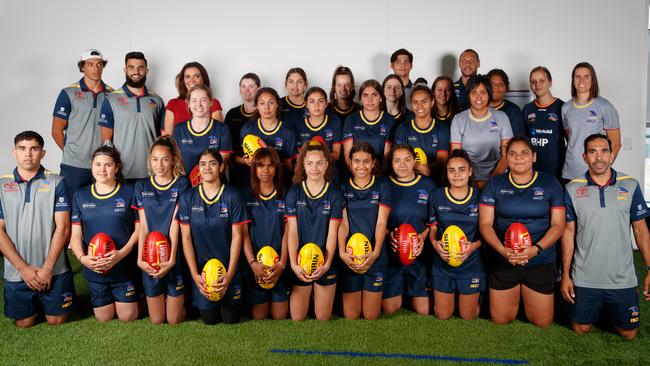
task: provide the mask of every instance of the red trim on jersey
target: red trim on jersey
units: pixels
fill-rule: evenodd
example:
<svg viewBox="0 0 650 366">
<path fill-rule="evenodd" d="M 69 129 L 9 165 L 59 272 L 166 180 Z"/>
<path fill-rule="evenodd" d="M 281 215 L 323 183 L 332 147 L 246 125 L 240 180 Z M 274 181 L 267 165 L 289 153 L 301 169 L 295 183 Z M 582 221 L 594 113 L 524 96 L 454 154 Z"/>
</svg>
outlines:
<svg viewBox="0 0 650 366">
<path fill-rule="evenodd" d="M 604 128 L 605 131 L 620 130 L 620 128 L 611 128 L 607 129 L 609 128 Z"/>
<path fill-rule="evenodd" d="M 564 210 L 566 209 L 565 206 L 552 206 L 551 209 L 555 209 Z"/>
<path fill-rule="evenodd" d="M 340 143 L 344 143 L 350 140 L 352 140 L 355 138 L 351 137 L 346 139 L 345 139 Z"/>
<path fill-rule="evenodd" d="M 343 220 L 339 218 L 330 218 L 329 221 L 336 221 L 340 222 Z"/>
<path fill-rule="evenodd" d="M 385 207 L 389 209 L 390 210 L 392 210 L 392 207 L 388 205 L 380 203 L 379 202 L 379 206 Z"/>
<path fill-rule="evenodd" d="M 486 203 L 479 203 L 479 207 L 480 206 L 492 207 L 493 209 L 494 205 L 491 205 Z"/>
<path fill-rule="evenodd" d="M 73 222 L 70 224 L 75 225 L 81 225 L 81 222 Z"/>
<path fill-rule="evenodd" d="M 246 220 L 239 222 L 231 224 L 234 225 L 239 225 L 246 224 L 252 222 L 251 220 Z"/>
<path fill-rule="evenodd" d="M 436 150 L 437 153 L 442 152 L 447 152 L 448 154 L 448 150 Z"/>
<path fill-rule="evenodd" d="M 235 152 L 232 150 L 221 150 L 218 152 L 222 153 L 226 153 L 231 154 Z"/>
</svg>

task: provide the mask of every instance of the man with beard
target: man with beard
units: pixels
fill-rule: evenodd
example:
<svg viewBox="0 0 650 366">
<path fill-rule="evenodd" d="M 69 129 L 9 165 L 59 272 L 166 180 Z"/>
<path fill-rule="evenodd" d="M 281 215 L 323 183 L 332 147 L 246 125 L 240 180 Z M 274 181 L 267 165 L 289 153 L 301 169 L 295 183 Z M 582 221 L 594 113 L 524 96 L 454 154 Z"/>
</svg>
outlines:
<svg viewBox="0 0 650 366">
<path fill-rule="evenodd" d="M 617 333 L 626 339 L 635 339 L 640 321 L 639 299 L 630 232 L 631 226 L 637 245 L 646 265 L 646 270 L 650 271 L 650 236 L 645 219 L 650 214 L 637 180 L 611 168 L 613 160 L 611 142 L 604 134 L 593 134 L 585 139 L 583 158 L 589 169 L 584 176 L 573 180 L 565 186 L 565 203 L 567 214 L 567 222 L 562 239 L 562 272 L 561 291 L 563 296 L 572 306 L 571 316 L 573 330 L 577 333 L 589 332 L 593 323 L 599 320 L 601 310 L 605 310 Z M 650 272 L 644 278 L 643 288 L 645 300 L 650 300 Z"/>
<path fill-rule="evenodd" d="M 477 51 L 471 49 L 467 49 L 461 53 L 459 59 L 459 68 L 461 72 L 461 76 L 459 80 L 454 83 L 454 89 L 459 106 L 462 111 L 469 108 L 469 101 L 467 97 L 467 93 L 466 86 L 470 78 L 476 75 L 479 67 L 480 67 L 480 60 Z"/>
<path fill-rule="evenodd" d="M 100 129 L 96 125 L 105 96 L 114 90 L 102 81 L 102 74 L 107 62 L 100 51 L 96 49 L 88 49 L 83 52 L 77 65 L 83 76 L 79 81 L 61 90 L 54 108 L 51 134 L 55 142 L 64 151 L 60 168 L 61 175 L 65 177 L 68 197 L 72 197 L 76 189 L 90 184 L 92 177 L 90 167 L 90 155 L 100 144 Z"/>
<path fill-rule="evenodd" d="M 121 170 L 127 180 L 131 182 L 148 176 L 147 165 L 149 149 L 155 139 L 159 136 L 163 125 L 164 115 L 164 103 L 161 97 L 149 91 L 145 86 L 146 76 L 148 72 L 147 61 L 142 52 L 130 52 L 125 57 L 125 67 L 126 81 L 123 87 L 108 95 L 103 103 L 98 124 L 101 128 L 101 137 L 102 141 L 112 140 L 114 145 L 121 153 L 123 165 Z"/>
</svg>

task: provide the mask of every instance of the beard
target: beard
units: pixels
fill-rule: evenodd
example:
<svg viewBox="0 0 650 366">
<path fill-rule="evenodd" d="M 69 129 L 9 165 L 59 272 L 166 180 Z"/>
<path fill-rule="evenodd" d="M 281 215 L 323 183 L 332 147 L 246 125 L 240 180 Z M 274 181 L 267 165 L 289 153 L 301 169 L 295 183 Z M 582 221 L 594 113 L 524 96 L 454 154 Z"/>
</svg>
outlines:
<svg viewBox="0 0 650 366">
<path fill-rule="evenodd" d="M 142 77 L 139 81 L 136 81 L 132 79 L 127 75 L 126 76 L 126 82 L 127 86 L 134 88 L 143 88 L 146 82 L 146 75 Z"/>
</svg>

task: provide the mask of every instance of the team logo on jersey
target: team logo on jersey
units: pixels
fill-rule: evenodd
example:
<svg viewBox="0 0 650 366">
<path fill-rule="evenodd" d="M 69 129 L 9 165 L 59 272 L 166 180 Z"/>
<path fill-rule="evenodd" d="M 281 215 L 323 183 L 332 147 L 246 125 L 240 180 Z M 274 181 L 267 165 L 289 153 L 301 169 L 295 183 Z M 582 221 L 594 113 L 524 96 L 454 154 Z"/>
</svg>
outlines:
<svg viewBox="0 0 650 366">
<path fill-rule="evenodd" d="M 121 198 L 117 198 L 114 202 L 115 202 L 115 207 L 114 212 L 124 212 L 126 209 L 126 204 L 125 200 Z"/>
<path fill-rule="evenodd" d="M 461 97 L 460 96 L 460 90 L 456 88 L 454 88 L 455 93 L 457 98 Z M 456 84 L 453 86 L 458 87 L 460 86 Z"/>
<path fill-rule="evenodd" d="M 96 204 L 92 202 L 86 202 L 82 203 L 82 208 L 85 209 L 92 209 L 96 208 Z"/>
<path fill-rule="evenodd" d="M 471 205 L 467 206 L 470 208 L 470 215 L 468 216 L 476 217 L 474 216 L 478 216 L 479 213 L 479 209 L 478 205 Z"/>
<path fill-rule="evenodd" d="M 587 120 L 587 122 L 597 122 L 598 118 L 597 112 L 593 110 L 589 110 L 589 114 Z"/>
<path fill-rule="evenodd" d="M 281 212 L 281 213 L 285 211 L 286 205 L 285 207 L 285 202 L 281 200 L 277 200 L 277 212 Z"/>
<path fill-rule="evenodd" d="M 638 306 L 633 306 L 627 309 L 630 311 L 630 323 L 638 323 L 640 314 Z"/>
<path fill-rule="evenodd" d="M 431 147 L 437 147 L 438 143 L 438 139 L 437 136 L 433 135 L 431 137 Z"/>
<path fill-rule="evenodd" d="M 532 192 L 533 190 L 533 200 L 543 200 L 544 192 L 543 188 L 539 187 L 533 187 Z"/>
<path fill-rule="evenodd" d="M 208 137 L 209 141 L 210 148 L 216 148 L 219 143 L 219 141 L 218 137 L 214 136 L 215 135 L 211 135 Z"/>
<path fill-rule="evenodd" d="M 324 200 L 323 203 L 323 214 L 329 214 L 329 213 L 331 209 L 331 205 L 329 200 Z"/>
<path fill-rule="evenodd" d="M 378 203 L 378 201 L 380 197 L 380 193 L 377 191 L 371 191 L 371 203 L 374 204 Z"/>
<path fill-rule="evenodd" d="M 576 189 L 575 194 L 576 192 L 576 198 L 585 198 L 589 196 L 589 191 L 588 187 L 584 186 Z"/>
<path fill-rule="evenodd" d="M 283 146 L 283 140 L 279 137 L 275 137 L 274 140 L 274 144 L 276 149 L 281 149 Z"/>
<path fill-rule="evenodd" d="M 617 200 L 627 200 L 627 199 L 629 195 L 629 191 L 627 188 L 623 187 L 618 187 L 618 191 Z"/>
<path fill-rule="evenodd" d="M 170 192 L 170 194 L 171 198 L 175 200 L 178 196 L 178 188 L 172 188 Z"/>
<path fill-rule="evenodd" d="M 13 181 L 10 181 L 4 184 L 4 192 L 6 193 L 17 192 L 19 191 L 19 187 L 17 183 Z"/>
<path fill-rule="evenodd" d="M 136 292 L 135 291 L 135 286 L 133 283 L 129 282 L 128 284 L 127 282 L 126 290 L 124 296 L 128 297 L 135 296 Z"/>
<path fill-rule="evenodd" d="M 157 107 L 156 101 L 152 98 L 149 98 L 149 103 L 148 105 L 150 109 L 156 109 Z"/>
<path fill-rule="evenodd" d="M 381 287 L 383 284 L 383 273 L 379 272 L 376 272 L 375 275 L 375 279 L 373 285 L 375 287 Z"/>
<path fill-rule="evenodd" d="M 235 285 L 233 288 L 234 291 L 232 292 L 234 293 L 232 299 L 233 300 L 237 300 L 241 298 L 241 296 L 242 290 L 240 285 Z"/>
<path fill-rule="evenodd" d="M 646 209 L 644 204 L 640 204 L 636 207 L 638 208 L 636 215 L 640 215 L 645 214 L 647 210 Z"/>
<path fill-rule="evenodd" d="M 491 133 L 495 133 L 499 131 L 497 122 L 494 120 L 493 120 L 489 122 L 489 126 L 490 130 Z"/>
<path fill-rule="evenodd" d="M 63 300 L 62 302 L 61 309 L 65 309 L 71 307 L 73 302 L 73 294 L 70 292 L 65 292 L 61 295 Z"/>
<path fill-rule="evenodd" d="M 327 141 L 331 141 L 333 138 L 333 131 L 328 129 L 328 130 L 325 131 L 325 138 Z"/>
<path fill-rule="evenodd" d="M 547 118 L 549 121 L 553 122 L 557 122 L 559 119 L 558 115 L 554 113 L 548 113 Z"/>
<path fill-rule="evenodd" d="M 66 107 L 60 107 L 60 108 L 57 112 L 58 115 L 67 116 L 67 114 L 65 108 Z"/>
<path fill-rule="evenodd" d="M 75 94 L 75 99 L 78 100 L 86 99 L 86 96 L 84 92 L 82 91 L 76 91 Z"/>
<path fill-rule="evenodd" d="M 225 203 L 221 203 L 219 213 L 219 217 L 222 218 L 227 218 L 229 214 L 229 210 L 227 204 Z"/>
<path fill-rule="evenodd" d="M 527 117 L 527 119 L 528 123 L 532 124 L 535 123 L 536 119 L 536 113 L 530 113 Z"/>
<path fill-rule="evenodd" d="M 299 207 L 305 207 L 307 206 L 307 202 L 303 200 L 299 200 L 296 202 L 296 206 Z"/>
<path fill-rule="evenodd" d="M 418 199 L 417 203 L 420 204 L 426 204 L 428 201 L 429 196 L 426 190 L 422 189 L 419 189 L 418 192 Z"/>
<path fill-rule="evenodd" d="M 128 97 L 124 96 L 119 96 L 117 99 L 118 105 L 122 106 L 127 105 L 129 104 L 129 100 Z"/>
<path fill-rule="evenodd" d="M 386 126 L 382 124 L 382 125 L 378 126 L 380 127 L 380 135 L 382 136 L 386 136 L 387 131 Z"/>
</svg>

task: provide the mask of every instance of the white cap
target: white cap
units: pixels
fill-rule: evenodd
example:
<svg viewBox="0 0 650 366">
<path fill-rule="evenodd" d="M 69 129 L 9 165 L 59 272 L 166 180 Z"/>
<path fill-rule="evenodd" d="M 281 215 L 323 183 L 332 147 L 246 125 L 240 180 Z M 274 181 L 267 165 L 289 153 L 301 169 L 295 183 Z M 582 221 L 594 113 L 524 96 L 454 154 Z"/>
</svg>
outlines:
<svg viewBox="0 0 650 366">
<path fill-rule="evenodd" d="M 95 49 L 87 49 L 82 52 L 81 57 L 80 56 L 81 61 L 85 61 L 91 59 L 101 59 L 102 61 L 106 61 L 102 54 L 99 50 Z"/>
</svg>

